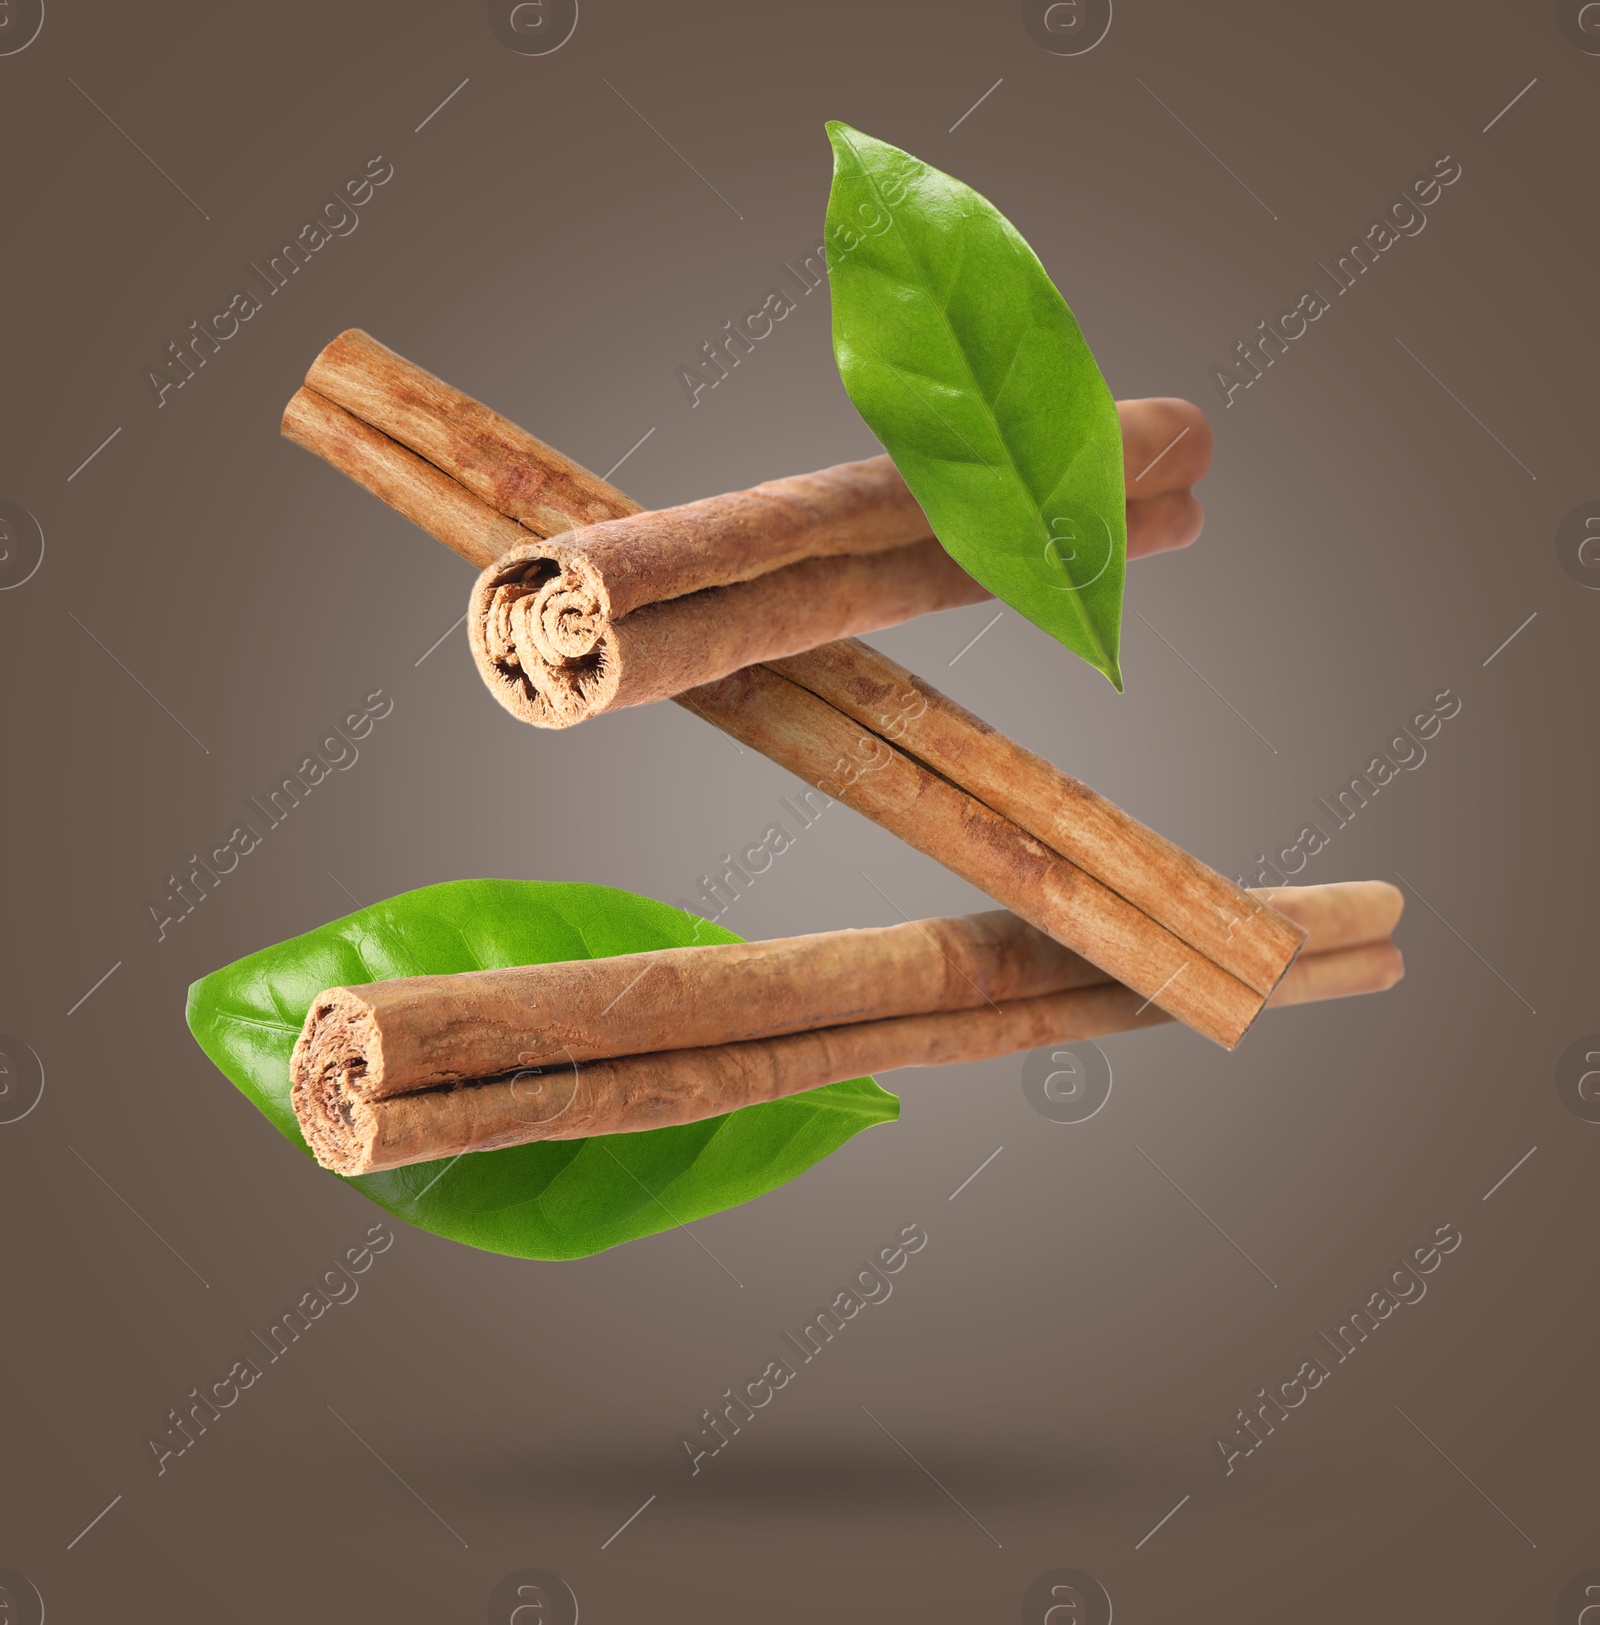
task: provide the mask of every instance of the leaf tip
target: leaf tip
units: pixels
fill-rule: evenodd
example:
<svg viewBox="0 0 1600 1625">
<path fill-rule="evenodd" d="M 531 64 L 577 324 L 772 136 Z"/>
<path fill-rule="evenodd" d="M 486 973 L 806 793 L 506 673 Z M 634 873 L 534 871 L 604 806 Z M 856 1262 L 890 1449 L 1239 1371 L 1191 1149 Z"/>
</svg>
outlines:
<svg viewBox="0 0 1600 1625">
<path fill-rule="evenodd" d="M 192 1034 L 198 1035 L 198 1025 L 201 1007 L 205 996 L 204 991 L 205 985 L 209 977 L 195 979 L 188 987 L 185 1003 L 185 1020 Z"/>
<path fill-rule="evenodd" d="M 824 128 L 834 155 L 836 168 L 840 161 L 854 153 L 850 141 L 860 133 L 842 120 L 826 120 Z"/>
</svg>

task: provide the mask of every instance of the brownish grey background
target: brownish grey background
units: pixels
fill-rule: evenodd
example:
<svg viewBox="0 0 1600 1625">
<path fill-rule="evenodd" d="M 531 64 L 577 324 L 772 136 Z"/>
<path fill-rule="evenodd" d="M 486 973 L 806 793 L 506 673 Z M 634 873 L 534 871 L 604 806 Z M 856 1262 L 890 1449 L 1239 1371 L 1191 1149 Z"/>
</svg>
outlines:
<svg viewBox="0 0 1600 1625">
<path fill-rule="evenodd" d="M 1595 993 L 1595 703 L 1600 595 L 1560 564 L 1561 518 L 1600 493 L 1595 457 L 1594 184 L 1600 9 L 1544 4 L 1123 0 L 1097 49 L 1055 55 L 1013 6 L 584 2 L 570 42 L 542 56 L 513 51 L 478 4 L 50 4 L 36 40 L 17 0 L 0 32 L 6 235 L 2 497 L 37 517 L 47 544 L 36 574 L 13 512 L 1 598 L 9 1117 L 27 1105 L 27 1044 L 45 1069 L 38 1106 L 0 1129 L 5 1424 L 0 1566 L 37 1587 L 51 1619 L 509 1620 L 492 1588 L 523 1567 L 562 1575 L 589 1621 L 1012 1620 L 1047 1570 L 1085 1569 L 1111 1593 L 1118 1621 L 1577 1620 L 1560 1588 L 1600 1562 L 1593 1479 L 1597 1129 L 1561 1102 L 1560 1057 L 1600 1025 Z M 1071 300 L 1117 394 L 1181 393 L 1205 404 L 1218 432 L 1202 542 L 1130 572 L 1123 697 L 1027 624 L 979 605 L 884 636 L 895 656 L 1231 874 L 1294 835 L 1409 714 L 1449 687 L 1463 710 L 1301 878 L 1405 877 L 1407 981 L 1383 999 L 1274 1017 L 1232 1058 L 1172 1029 L 1107 1042 L 1115 1088 L 1091 1122 L 1050 1123 L 1022 1095 L 1022 1059 L 898 1077 L 904 1115 L 753 1206 L 577 1264 L 515 1263 L 405 1230 L 340 1306 L 160 1477 L 144 1440 L 381 1215 L 272 1134 L 189 1041 L 181 1010 L 191 978 L 366 901 L 464 875 L 575 877 L 674 899 L 768 823 L 795 782 L 669 705 L 536 736 L 488 702 L 457 631 L 469 570 L 276 432 L 280 409 L 322 343 L 358 324 L 603 472 L 647 434 L 615 479 L 655 506 L 872 451 L 835 377 L 820 292 L 693 410 L 673 375 L 818 237 L 829 174 L 824 118 L 841 117 L 962 176 L 1011 214 Z M 725 918 L 753 937 L 979 907 L 966 887 L 841 806 L 828 812 Z M 144 924 L 144 902 L 372 688 L 395 699 L 353 768 L 317 793 L 163 943 Z M 903 1275 L 697 1478 L 677 1443 L 725 1386 L 749 1379 L 867 1252 L 913 1221 L 931 1238 Z M 1428 220 L 1226 411 L 1209 372 L 1443 154 L 1464 169 Z M 143 374 L 372 154 L 394 180 L 197 378 L 158 408 Z M 1406 1307 L 1228 1477 L 1210 1439 L 1441 1224 L 1464 1241 Z"/>
</svg>

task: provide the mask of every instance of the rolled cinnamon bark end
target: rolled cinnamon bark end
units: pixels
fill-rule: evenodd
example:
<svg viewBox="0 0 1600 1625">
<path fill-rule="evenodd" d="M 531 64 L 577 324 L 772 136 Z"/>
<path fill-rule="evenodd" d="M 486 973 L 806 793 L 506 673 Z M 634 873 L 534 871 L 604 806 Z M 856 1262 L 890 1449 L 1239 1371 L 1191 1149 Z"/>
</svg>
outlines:
<svg viewBox="0 0 1600 1625">
<path fill-rule="evenodd" d="M 467 630 L 475 664 L 486 686 L 503 707 L 524 722 L 544 728 L 570 727 L 612 707 L 621 688 L 622 661 L 601 581 L 580 582 L 577 572 L 565 572 L 545 543 L 535 547 L 519 546 L 483 571 L 474 586 L 467 613 Z M 583 637 L 567 641 L 588 643 L 581 654 L 555 654 L 543 632 L 544 592 L 559 582 L 569 628 L 584 627 Z"/>
<path fill-rule="evenodd" d="M 291 1057 L 291 1104 L 306 1141 L 321 1165 L 341 1172 L 360 1167 L 371 1133 L 372 1111 L 365 1095 L 365 1071 L 379 1043 L 371 1008 L 351 989 L 333 989 L 323 992 L 314 1003 Z"/>
</svg>

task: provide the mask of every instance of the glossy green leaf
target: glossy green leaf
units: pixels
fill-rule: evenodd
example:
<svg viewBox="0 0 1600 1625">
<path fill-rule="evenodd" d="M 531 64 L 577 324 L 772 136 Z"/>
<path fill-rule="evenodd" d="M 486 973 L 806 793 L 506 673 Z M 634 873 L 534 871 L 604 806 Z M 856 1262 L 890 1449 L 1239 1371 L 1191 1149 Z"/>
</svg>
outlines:
<svg viewBox="0 0 1600 1625">
<path fill-rule="evenodd" d="M 887 144 L 836 122 L 827 125 L 835 160 L 826 235 L 836 360 L 847 392 L 920 501 L 941 544 L 977 580 L 1122 687 L 1118 658 L 1126 552 L 1126 516 L 1121 434 L 1114 400 L 1068 306 L 1027 243 L 997 209 L 970 187 Z"/>
<path fill-rule="evenodd" d="M 742 1109 L 712 1120 L 637 1133 L 531 1144 L 358 1177 L 346 1181 L 394 1216 L 442 1236 L 487 1250 L 532 1259 L 573 1259 L 727 1209 L 792 1180 L 866 1127 L 897 1117 L 898 1100 L 865 1077 Z M 276 1128 L 309 1156 L 289 1102 L 291 1051 L 314 997 L 325 988 L 401 977 L 584 958 L 742 939 L 685 911 L 619 890 L 590 884 L 467 879 L 405 893 L 249 956 L 194 983 L 186 1015 L 200 1047 Z"/>
</svg>

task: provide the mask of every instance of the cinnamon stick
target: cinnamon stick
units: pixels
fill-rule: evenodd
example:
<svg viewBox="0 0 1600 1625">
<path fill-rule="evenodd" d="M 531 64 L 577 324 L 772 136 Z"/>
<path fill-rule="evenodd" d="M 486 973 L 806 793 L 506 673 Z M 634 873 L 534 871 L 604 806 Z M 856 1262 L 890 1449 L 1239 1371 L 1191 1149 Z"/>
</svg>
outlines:
<svg viewBox="0 0 1600 1625">
<path fill-rule="evenodd" d="M 1103 972 L 1010 913 L 998 912 L 741 944 L 703 945 L 594 959 L 392 980 L 327 990 L 314 1002 L 290 1066 L 296 1090 L 312 1089 L 333 1075 L 354 1074 L 367 1099 L 405 1093 L 566 1059 L 572 1062 L 749 1040 L 813 1028 L 927 1011 L 966 1009 L 1104 980 Z"/>
<path fill-rule="evenodd" d="M 1299 930 L 1078 785 L 922 686 L 912 696 L 928 720 L 898 714 L 864 723 L 887 670 L 857 645 L 831 644 L 800 657 L 809 689 L 771 667 L 748 666 L 677 696 L 682 703 L 898 833 L 1139 993 L 1230 1049 L 1238 1042 L 1299 947 Z M 695 505 L 695 515 L 602 520 L 594 530 L 563 534 L 504 573 L 497 563 L 484 572 L 468 619 L 481 671 L 501 700 L 530 720 L 563 723 L 609 706 L 682 688 L 694 673 L 755 657 L 765 643 L 774 660 L 829 631 L 828 614 L 857 612 L 865 600 L 847 588 L 830 601 L 822 583 L 841 580 L 839 558 L 824 554 L 784 563 L 810 548 L 842 546 L 854 529 L 883 551 L 848 556 L 849 568 L 868 573 L 930 544 L 903 542 L 917 515 L 892 469 L 864 464 Z M 356 332 L 325 350 L 286 416 L 285 429 L 477 560 L 507 543 L 506 519 L 547 530 L 633 511 L 629 500 L 494 414 Z M 751 528 L 775 535 L 777 567 L 753 578 L 649 603 L 648 594 L 754 568 Z M 1191 480 L 1209 452 L 1202 436 L 1186 435 L 1171 450 L 1178 477 Z M 918 610 L 915 597 L 876 592 L 887 613 Z M 713 564 L 681 564 L 686 542 L 703 542 Z M 589 655 L 566 653 L 585 644 L 602 609 L 606 625 Z M 366 431 L 339 422 L 346 407 L 367 421 Z M 438 476 L 460 476 L 456 494 L 439 489 Z M 899 748 L 906 727 L 915 726 L 915 749 Z M 1089 820 L 1081 838 L 1068 839 L 1078 816 Z"/>
<path fill-rule="evenodd" d="M 542 727 L 568 727 L 602 712 L 666 698 L 760 660 L 800 652 L 830 639 L 898 624 L 922 614 L 978 602 L 990 596 L 931 537 L 893 550 L 808 558 L 743 581 L 639 607 L 619 618 L 606 607 L 610 579 L 585 569 L 590 560 L 555 541 L 520 547 L 483 571 L 470 602 L 467 626 L 475 658 L 496 699 L 521 720 Z M 586 543 L 596 530 L 574 533 Z"/>
<path fill-rule="evenodd" d="M 523 527 L 474 496 L 462 483 L 317 392 L 303 387 L 290 399 L 281 423 L 283 435 L 317 454 L 481 570 L 527 539 Z"/>
<path fill-rule="evenodd" d="M 930 856 L 1028 922 L 1081 953 L 1110 975 L 1225 1047 L 1234 1048 L 1262 1009 L 1266 996 L 1193 947 L 1095 877 L 979 799 L 772 668 L 761 664 L 687 693 L 680 703 Z M 1296 949 L 1304 933 L 1285 922 Z M 1240 916 L 1256 905 L 1241 891 Z M 1279 977 L 1294 954 L 1290 950 L 1279 969 Z"/>
<path fill-rule="evenodd" d="M 1104 972 L 1010 912 L 995 912 L 739 944 L 694 946 L 576 961 L 400 978 L 326 990 L 313 1003 L 290 1065 L 296 1090 L 314 1089 L 333 1074 L 353 1074 L 367 1099 L 402 1094 L 564 1059 L 571 1062 L 764 1038 L 801 1030 L 924 1012 L 965 1010 L 1103 982 Z M 1399 917 L 1403 895 L 1385 882 L 1359 882 L 1283 889 L 1272 895 L 1307 933 L 1308 951 L 1322 953 L 1388 939 Z"/>
<path fill-rule="evenodd" d="M 495 514 L 508 516 L 539 537 L 642 511 L 630 498 L 494 411 L 396 354 L 357 328 L 340 334 L 320 353 L 307 374 L 306 387 L 448 474 Z"/>
<path fill-rule="evenodd" d="M 340 467 L 493 576 L 480 584 L 469 620 L 476 654 L 497 697 L 524 721 L 566 727 L 609 709 L 650 702 L 750 664 L 991 596 L 936 544 L 921 510 L 887 456 L 792 478 L 659 513 L 642 513 L 632 500 L 509 421 L 358 331 L 350 329 L 321 352 L 284 416 L 284 433 Z M 1190 489 L 1209 463 L 1210 432 L 1197 408 L 1184 401 L 1120 402 L 1128 461 L 1130 556 L 1187 544 L 1199 532 L 1201 515 Z M 458 484 L 453 492 L 434 476 L 441 469 Z"/>
<path fill-rule="evenodd" d="M 767 663 L 772 669 L 876 733 L 1071 861 L 1262 995 L 1270 994 L 1304 936 L 1290 921 L 1072 777 L 1011 740 L 876 649 L 853 641 L 817 647 L 796 657 Z"/>
<path fill-rule="evenodd" d="M 1059 945 L 1003 913 L 760 943 L 707 947 L 328 990 L 315 1001 L 295 1053 L 293 1103 L 317 1159 L 340 1173 L 363 1172 L 528 1141 L 633 1131 L 692 1121 L 866 1073 L 973 1060 L 1155 1024 L 1170 1018 Z M 1285 900 L 1311 928 L 1310 946 L 1270 1001 L 1282 1005 L 1381 990 L 1398 981 L 1404 966 L 1387 935 L 1401 903 L 1393 887 L 1313 888 Z M 500 1077 L 462 1078 L 461 1067 L 494 1066 Z"/>
</svg>

